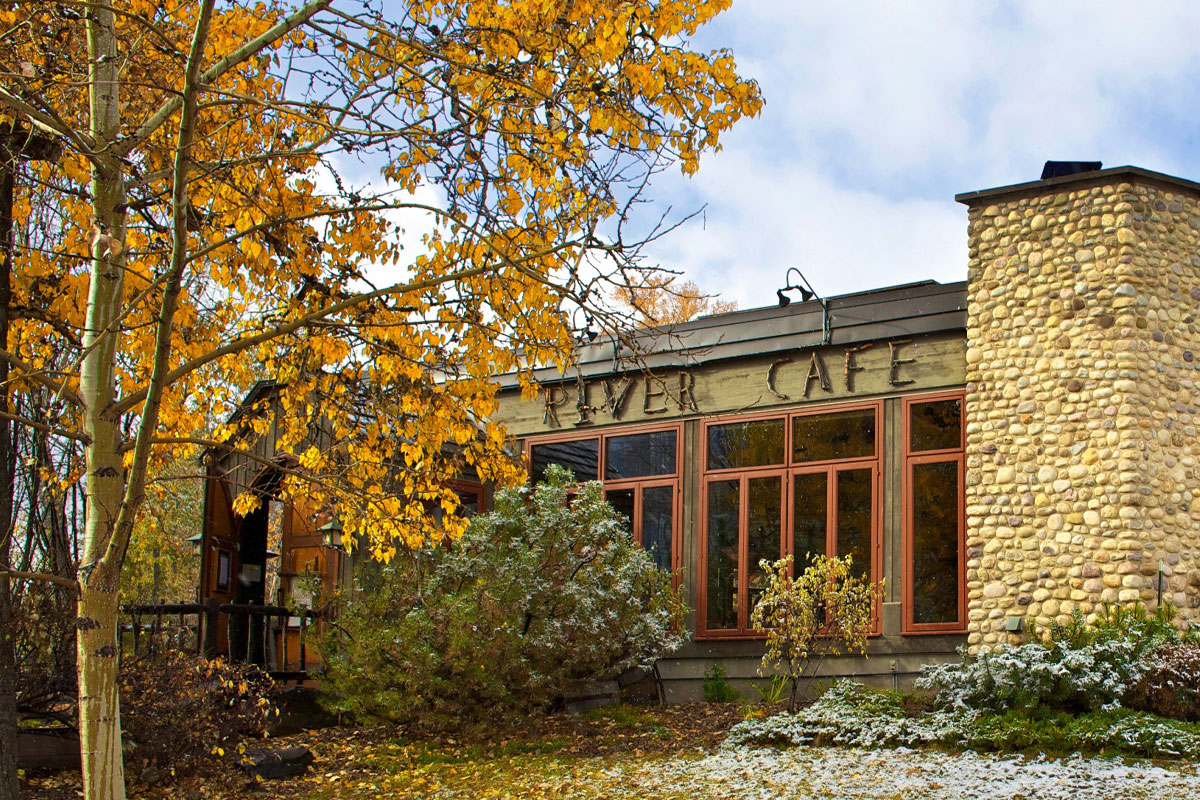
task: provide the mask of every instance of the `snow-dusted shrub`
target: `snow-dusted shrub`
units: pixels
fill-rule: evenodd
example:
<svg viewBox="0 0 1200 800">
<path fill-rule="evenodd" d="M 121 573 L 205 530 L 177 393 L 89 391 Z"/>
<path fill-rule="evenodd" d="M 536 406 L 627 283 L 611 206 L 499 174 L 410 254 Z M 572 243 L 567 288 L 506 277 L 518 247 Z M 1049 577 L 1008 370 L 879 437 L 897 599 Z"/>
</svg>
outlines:
<svg viewBox="0 0 1200 800">
<path fill-rule="evenodd" d="M 811 705 L 793 713 L 783 713 L 761 719 L 747 720 L 732 728 L 726 740 L 727 745 L 775 746 L 834 745 L 872 748 L 955 743 L 961 739 L 975 712 L 941 711 L 930 713 L 908 714 L 895 693 L 870 690 L 847 678 L 834 685 Z"/>
<path fill-rule="evenodd" d="M 1047 707 L 1076 711 L 1111 710 L 1121 706 L 1123 697 L 1139 682 L 1158 647 L 1184 638 L 1174 623 L 1174 606 L 1164 605 L 1151 614 L 1142 605 L 1116 606 L 1105 604 L 1093 624 L 1087 624 L 1078 609 L 1068 624 L 1050 626 L 1048 642 L 1035 641 L 1015 646 L 1003 646 L 972 657 L 964 653 L 961 663 L 925 667 L 916 687 L 935 690 L 940 705 L 951 708 L 1001 711 Z"/>
<path fill-rule="evenodd" d="M 1096 752 L 1107 750 L 1149 757 L 1184 758 L 1194 760 L 1200 757 L 1200 730 L 1196 726 L 1122 708 L 1114 713 L 1080 718 L 1072 728 L 1072 748 Z"/>
<path fill-rule="evenodd" d="M 1145 657 L 1141 676 L 1126 693 L 1125 704 L 1129 707 L 1180 720 L 1200 721 L 1200 644 L 1193 642 L 1175 642 L 1161 645 Z"/>
<path fill-rule="evenodd" d="M 1083 711 L 1117 708 L 1127 688 L 1140 678 L 1141 666 L 1137 659 L 1135 643 L 1127 639 L 1107 639 L 1074 647 L 1036 642 L 1002 647 L 973 656 L 964 654 L 960 663 L 925 666 L 916 683 L 917 688 L 935 691 L 938 704 L 946 708 L 1001 711 L 1045 706 Z"/>
<path fill-rule="evenodd" d="M 568 491 L 575 487 L 569 472 L 552 466 L 537 488 L 498 492 L 495 512 L 472 519 L 466 534 L 451 544 L 426 552 L 401 554 L 348 603 L 333 632 L 322 643 L 325 668 L 322 685 L 335 707 L 359 715 L 402 721 L 420 719 L 443 723 L 482 717 L 497 711 L 544 707 L 594 681 L 610 678 L 634 666 L 646 667 L 682 643 L 684 605 L 670 578 L 630 536 L 622 520 L 604 499 L 600 483 L 585 484 L 567 504 Z"/>
<path fill-rule="evenodd" d="M 827 745 L 868 748 L 929 746 L 982 751 L 1105 752 L 1147 757 L 1200 758 L 1200 725 L 1171 721 L 1127 709 L 1079 715 L 1043 708 L 1002 712 L 942 709 L 929 712 L 908 713 L 896 693 L 868 689 L 847 680 L 838 683 L 812 705 L 798 712 L 745 721 L 730 730 L 725 747 L 781 747 Z"/>
</svg>

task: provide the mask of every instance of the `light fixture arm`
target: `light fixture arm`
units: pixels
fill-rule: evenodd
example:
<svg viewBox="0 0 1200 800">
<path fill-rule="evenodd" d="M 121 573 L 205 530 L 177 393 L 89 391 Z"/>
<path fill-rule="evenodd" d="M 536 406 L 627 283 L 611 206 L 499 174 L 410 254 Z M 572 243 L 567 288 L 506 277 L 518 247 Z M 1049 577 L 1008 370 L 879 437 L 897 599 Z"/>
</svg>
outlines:
<svg viewBox="0 0 1200 800">
<path fill-rule="evenodd" d="M 831 324 L 828 300 L 817 293 L 803 273 L 797 267 L 789 267 L 785 274 L 785 286 L 777 290 L 777 296 L 781 307 L 789 305 L 791 300 L 785 293 L 793 290 L 800 291 L 802 303 L 815 299 L 820 303 L 822 310 L 822 337 L 821 341 L 823 345 L 829 344 L 831 339 Z M 790 276 L 793 272 L 797 275 L 800 282 L 793 283 Z"/>
</svg>

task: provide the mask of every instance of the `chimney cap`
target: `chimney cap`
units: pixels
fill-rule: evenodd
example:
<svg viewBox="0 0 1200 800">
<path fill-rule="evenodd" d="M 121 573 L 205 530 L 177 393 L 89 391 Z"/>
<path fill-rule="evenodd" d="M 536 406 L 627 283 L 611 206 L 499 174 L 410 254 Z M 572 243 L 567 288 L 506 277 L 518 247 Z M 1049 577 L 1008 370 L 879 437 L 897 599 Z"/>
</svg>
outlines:
<svg viewBox="0 0 1200 800">
<path fill-rule="evenodd" d="M 1062 161 L 1046 160 L 1041 176 L 1042 180 L 1097 171 L 1102 170 L 1102 161 Z"/>
</svg>

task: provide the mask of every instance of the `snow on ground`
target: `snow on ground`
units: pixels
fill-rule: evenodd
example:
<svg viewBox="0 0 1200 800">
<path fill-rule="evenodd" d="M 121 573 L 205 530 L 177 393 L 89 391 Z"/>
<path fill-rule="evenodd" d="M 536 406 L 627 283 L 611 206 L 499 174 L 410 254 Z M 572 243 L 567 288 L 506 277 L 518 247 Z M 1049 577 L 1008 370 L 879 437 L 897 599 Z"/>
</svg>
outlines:
<svg viewBox="0 0 1200 800">
<path fill-rule="evenodd" d="M 1150 763 L 1077 756 L 1062 759 L 1032 758 L 965 753 L 955 754 L 905 749 L 877 750 L 802 747 L 785 750 L 740 747 L 723 749 L 698 759 L 673 758 L 610 771 L 608 777 L 634 797 L 655 796 L 764 800 L 785 797 L 832 797 L 849 800 L 1169 800 L 1200 797 L 1200 775 L 1194 765 L 1176 764 L 1166 767 Z"/>
</svg>

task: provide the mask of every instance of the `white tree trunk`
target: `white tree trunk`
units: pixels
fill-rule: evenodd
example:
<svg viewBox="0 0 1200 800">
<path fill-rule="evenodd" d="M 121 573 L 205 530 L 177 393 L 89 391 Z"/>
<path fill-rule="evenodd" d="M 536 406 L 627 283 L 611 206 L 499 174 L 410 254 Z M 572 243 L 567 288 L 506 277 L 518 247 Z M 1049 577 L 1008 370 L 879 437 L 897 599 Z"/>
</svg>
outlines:
<svg viewBox="0 0 1200 800">
<path fill-rule="evenodd" d="M 116 417 L 106 413 L 115 396 L 115 356 L 119 335 L 115 327 L 122 299 L 123 267 L 120 254 L 112 254 L 103 242 L 94 240 L 79 389 L 84 402 L 83 428 L 90 441 L 85 448 L 87 508 L 79 580 L 77 662 L 82 769 L 85 795 L 89 800 L 124 800 L 125 791 L 119 715 L 117 625 L 119 576 L 126 546 L 114 536 L 124 495 L 124 465 L 120 450 L 121 438 Z M 112 6 L 89 2 L 86 15 L 89 51 L 91 136 L 99 148 L 116 141 L 120 131 L 119 64 Z M 95 225 L 110 238 L 124 242 L 124 175 L 120 160 L 100 158 L 93 161 L 92 200 Z"/>
</svg>

